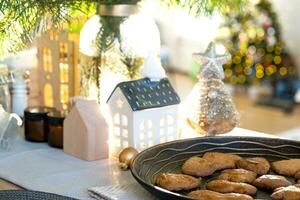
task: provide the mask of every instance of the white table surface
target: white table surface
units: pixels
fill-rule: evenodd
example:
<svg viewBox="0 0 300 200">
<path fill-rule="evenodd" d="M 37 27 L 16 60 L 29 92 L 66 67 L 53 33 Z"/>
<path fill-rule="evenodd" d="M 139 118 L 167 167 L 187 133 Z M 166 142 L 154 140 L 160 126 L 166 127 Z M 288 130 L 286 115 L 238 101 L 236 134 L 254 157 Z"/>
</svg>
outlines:
<svg viewBox="0 0 300 200">
<path fill-rule="evenodd" d="M 125 184 L 131 184 L 143 190 L 133 178 L 129 171 L 121 171 L 118 167 L 118 162 L 113 159 L 108 159 L 90 162 L 81 160 L 66 154 L 60 149 L 52 148 L 44 143 L 34 143 L 25 141 L 22 137 L 18 137 L 11 151 L 7 152 L 0 152 L 0 177 L 24 188 L 27 189 L 54 193 L 81 199 L 90 199 L 87 192 L 87 188 L 98 186 L 112 186 Z M 243 129 L 239 128 L 235 128 L 234 130 L 224 135 L 237 136 L 273 137 L 271 135 Z M 137 199 L 146 199 L 142 197 L 133 196 Z"/>
</svg>

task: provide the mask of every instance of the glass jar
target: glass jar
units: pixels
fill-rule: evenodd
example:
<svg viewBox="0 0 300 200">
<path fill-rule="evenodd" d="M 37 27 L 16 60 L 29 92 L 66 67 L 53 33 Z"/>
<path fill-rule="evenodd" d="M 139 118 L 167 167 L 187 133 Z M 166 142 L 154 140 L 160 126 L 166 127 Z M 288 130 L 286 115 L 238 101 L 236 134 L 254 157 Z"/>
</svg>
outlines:
<svg viewBox="0 0 300 200">
<path fill-rule="evenodd" d="M 25 132 L 25 136 L 26 140 L 38 142 L 46 142 L 48 137 L 47 115 L 48 112 L 55 111 L 55 109 L 54 108 L 44 107 L 30 107 L 26 109 L 25 108 L 24 114 Z"/>
<path fill-rule="evenodd" d="M 80 65 L 82 74 L 81 79 L 80 95 L 96 100 L 100 103 L 102 111 L 104 109 L 101 105 L 105 105 L 107 99 L 114 88 L 120 82 L 142 78 L 140 70 L 144 64 L 144 60 L 148 55 L 149 51 L 155 52 L 158 56 L 160 52 L 160 36 L 158 28 L 153 19 L 149 16 L 142 12 L 137 3 L 127 4 L 118 4 L 108 5 L 100 3 L 98 7 L 98 14 L 89 19 L 84 25 L 80 33 Z"/>
<path fill-rule="evenodd" d="M 49 132 L 48 133 L 48 143 L 49 145 L 54 147 L 61 148 L 63 147 L 63 122 L 65 118 L 65 116 L 64 112 L 59 111 L 55 111 L 53 112 L 49 112 L 47 115 L 47 123 Z"/>
</svg>

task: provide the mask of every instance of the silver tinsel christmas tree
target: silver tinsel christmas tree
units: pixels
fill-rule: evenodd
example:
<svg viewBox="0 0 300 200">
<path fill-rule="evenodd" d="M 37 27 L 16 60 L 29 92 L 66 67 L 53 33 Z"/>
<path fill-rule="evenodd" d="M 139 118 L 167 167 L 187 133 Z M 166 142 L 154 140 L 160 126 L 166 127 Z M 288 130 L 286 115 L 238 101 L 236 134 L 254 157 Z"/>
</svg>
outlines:
<svg viewBox="0 0 300 200">
<path fill-rule="evenodd" d="M 194 59 L 201 64 L 199 80 L 189 95 L 185 103 L 185 111 L 186 115 L 185 117 L 188 124 L 196 131 L 202 134 L 211 135 L 219 134 L 228 132 L 238 125 L 239 117 L 230 95 L 228 91 L 226 90 L 225 85 L 222 80 L 224 78 L 224 74 L 222 66 L 225 63 L 231 58 L 230 54 L 216 55 L 215 43 L 210 43 L 205 53 L 197 53 L 193 54 Z"/>
</svg>

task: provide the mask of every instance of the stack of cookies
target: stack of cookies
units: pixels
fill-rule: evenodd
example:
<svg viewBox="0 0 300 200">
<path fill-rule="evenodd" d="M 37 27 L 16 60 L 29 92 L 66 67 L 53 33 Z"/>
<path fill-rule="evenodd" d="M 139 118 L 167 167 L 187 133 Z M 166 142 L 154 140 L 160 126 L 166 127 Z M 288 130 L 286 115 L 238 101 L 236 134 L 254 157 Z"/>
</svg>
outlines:
<svg viewBox="0 0 300 200">
<path fill-rule="evenodd" d="M 201 157 L 192 157 L 185 161 L 181 169 L 183 174 L 165 173 L 159 174 L 156 178 L 156 184 L 161 187 L 170 191 L 182 192 L 183 190 L 190 197 L 195 199 L 204 200 L 218 199 L 219 200 L 253 200 L 258 190 L 269 192 L 272 200 L 300 200 L 300 159 L 295 159 L 276 161 L 270 164 L 266 158 L 258 157 L 243 158 L 239 156 L 227 153 L 213 152 L 207 152 Z M 208 177 L 215 177 L 209 179 L 204 188 L 201 187 L 203 179 Z M 295 177 L 295 185 L 285 177 Z M 211 176 L 217 173 L 219 174 L 216 176 Z"/>
</svg>

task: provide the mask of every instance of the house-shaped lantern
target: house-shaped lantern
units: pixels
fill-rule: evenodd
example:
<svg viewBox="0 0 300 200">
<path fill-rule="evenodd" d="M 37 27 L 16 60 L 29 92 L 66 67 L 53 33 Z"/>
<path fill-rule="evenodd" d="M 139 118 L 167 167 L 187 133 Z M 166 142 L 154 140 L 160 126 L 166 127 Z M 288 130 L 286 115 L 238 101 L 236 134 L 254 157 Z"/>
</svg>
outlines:
<svg viewBox="0 0 300 200">
<path fill-rule="evenodd" d="M 124 148 L 130 146 L 134 147 L 139 150 L 142 150 L 156 144 L 177 139 L 177 112 L 180 99 L 167 78 L 163 78 L 157 81 L 153 81 L 149 78 L 146 78 L 137 80 L 124 82 L 119 83 L 113 91 L 107 102 L 109 107 L 111 117 L 110 132 L 110 154 L 115 157 Z"/>
<path fill-rule="evenodd" d="M 78 54 L 78 36 L 74 34 L 67 33 L 66 31 L 59 32 L 56 30 L 52 29 L 37 38 L 38 62 L 38 66 L 39 92 L 39 96 L 41 104 L 50 107 L 54 107 L 60 110 L 64 110 L 68 109 L 69 98 L 78 94 L 79 82 Z"/>
</svg>

